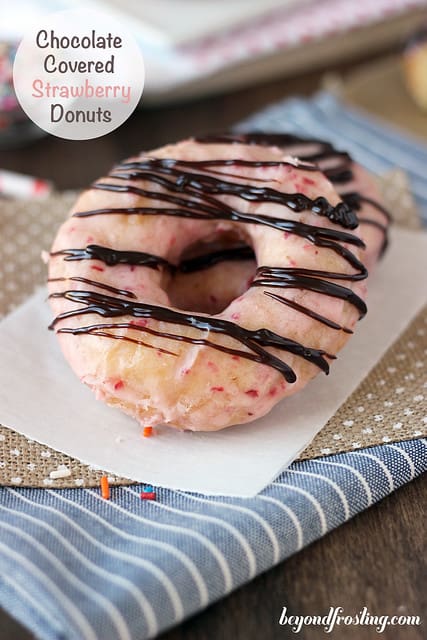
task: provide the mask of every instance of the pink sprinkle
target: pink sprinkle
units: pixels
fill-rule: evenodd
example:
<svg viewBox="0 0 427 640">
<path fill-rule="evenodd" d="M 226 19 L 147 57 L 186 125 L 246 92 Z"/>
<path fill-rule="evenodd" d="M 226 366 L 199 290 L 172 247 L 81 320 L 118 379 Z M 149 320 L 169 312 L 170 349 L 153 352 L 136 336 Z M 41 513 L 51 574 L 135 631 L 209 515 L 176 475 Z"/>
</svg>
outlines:
<svg viewBox="0 0 427 640">
<path fill-rule="evenodd" d="M 207 364 L 208 367 L 214 371 L 218 371 L 218 367 L 214 362 L 210 361 L 208 361 Z"/>
<path fill-rule="evenodd" d="M 259 396 L 259 394 L 258 390 L 254 389 L 251 389 L 247 391 L 246 390 L 245 394 L 251 397 L 255 398 Z"/>
<path fill-rule="evenodd" d="M 308 244 L 304 244 L 303 246 L 303 250 L 310 250 L 312 249 L 312 245 L 307 243 Z"/>
<path fill-rule="evenodd" d="M 303 183 L 309 185 L 314 185 L 315 183 L 315 181 L 309 178 L 305 177 L 303 179 Z"/>
<path fill-rule="evenodd" d="M 87 238 L 87 242 L 89 243 L 93 242 L 94 239 L 93 236 L 88 236 Z"/>
<path fill-rule="evenodd" d="M 240 313 L 236 312 L 232 314 L 231 317 L 234 320 L 239 320 L 240 316 Z"/>
<path fill-rule="evenodd" d="M 269 391 L 269 396 L 274 397 L 277 393 L 277 387 L 272 387 Z"/>
<path fill-rule="evenodd" d="M 47 186 L 45 181 L 40 179 L 36 179 L 34 185 L 34 190 L 36 194 L 38 194 L 46 192 Z M 10 104 L 14 106 L 14 102 L 9 102 L 9 100 L 7 100 L 5 105 Z"/>
<path fill-rule="evenodd" d="M 297 265 L 296 261 L 291 259 L 290 258 L 289 263 L 290 265 L 294 267 Z"/>
<path fill-rule="evenodd" d="M 103 272 L 104 270 L 104 268 L 99 266 L 93 265 L 91 267 L 92 270 L 100 271 L 98 272 Z"/>
<path fill-rule="evenodd" d="M 185 368 L 181 370 L 181 375 L 188 375 L 190 371 L 190 369 L 189 368 Z"/>
<path fill-rule="evenodd" d="M 211 391 L 215 391 L 222 392 L 224 391 L 224 387 L 220 386 L 216 387 L 211 387 Z"/>
<path fill-rule="evenodd" d="M 120 380 L 114 384 L 114 389 L 117 390 L 122 389 L 124 386 L 124 382 L 121 380 Z"/>
<path fill-rule="evenodd" d="M 290 233 L 285 231 L 283 234 L 284 238 L 287 239 L 289 237 Z"/>
<path fill-rule="evenodd" d="M 148 322 L 148 320 L 146 319 L 135 319 L 137 320 L 132 320 L 129 324 L 134 326 L 145 327 L 147 326 Z"/>
</svg>

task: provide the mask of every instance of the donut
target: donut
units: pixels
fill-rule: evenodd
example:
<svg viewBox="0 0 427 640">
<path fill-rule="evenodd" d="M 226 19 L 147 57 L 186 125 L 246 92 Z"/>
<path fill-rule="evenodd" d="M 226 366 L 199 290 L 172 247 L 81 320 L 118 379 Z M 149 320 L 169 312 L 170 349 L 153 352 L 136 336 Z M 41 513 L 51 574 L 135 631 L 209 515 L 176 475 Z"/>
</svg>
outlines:
<svg viewBox="0 0 427 640">
<path fill-rule="evenodd" d="M 283 139 L 218 138 L 190 139 L 125 160 L 81 194 L 55 239 L 49 255 L 49 298 L 55 317 L 50 326 L 57 336 L 66 359 L 80 379 L 95 392 L 96 397 L 134 417 L 143 427 L 164 424 L 181 430 L 212 431 L 252 421 L 266 414 L 279 400 L 302 389 L 320 370 L 328 374 L 330 364 L 350 337 L 357 321 L 366 314 L 365 299 L 367 270 L 361 259 L 364 251 L 356 214 L 317 164 L 283 153 Z"/>
<path fill-rule="evenodd" d="M 242 143 L 269 146 L 274 145 L 280 148 L 285 154 L 295 156 L 306 162 L 316 163 L 333 185 L 343 201 L 347 203 L 357 215 L 360 226 L 360 233 L 365 245 L 362 255 L 363 261 L 370 272 L 376 262 L 384 253 L 388 245 L 388 231 L 391 220 L 390 214 L 382 203 L 382 198 L 376 183 L 368 171 L 359 164 L 355 162 L 348 152 L 337 150 L 330 142 L 313 138 L 305 138 L 294 134 L 282 133 L 251 132 L 242 134 L 221 134 L 201 136 L 195 139 L 202 143 L 209 144 L 221 142 L 231 144 Z"/>
<path fill-rule="evenodd" d="M 370 272 L 387 248 L 390 215 L 381 202 L 381 197 L 377 184 L 369 173 L 360 165 L 355 162 L 347 152 L 338 151 L 332 144 L 323 140 L 309 139 L 289 134 L 254 132 L 240 135 L 224 134 L 202 136 L 196 139 L 205 144 L 219 142 L 232 144 L 237 142 L 257 145 L 275 144 L 285 153 L 300 157 L 307 161 L 316 162 L 327 176 L 343 199 L 357 212 L 361 236 L 365 244 L 362 255 L 364 263 Z M 175 279 L 174 286 L 178 300 L 189 308 L 196 310 L 200 307 L 212 314 L 221 309 L 221 294 L 223 288 L 228 289 L 235 283 L 236 298 L 240 294 L 238 289 L 254 275 L 256 268 L 255 262 L 247 262 L 252 250 L 247 246 L 247 254 L 238 247 L 241 251 L 232 254 L 233 262 L 227 265 L 227 280 L 221 277 L 220 267 L 211 268 L 209 272 L 182 270 Z M 228 252 L 223 254 L 222 259 L 227 262 Z M 240 267 L 234 260 L 242 260 Z M 204 287 L 208 277 L 208 286 Z M 231 295 L 225 298 L 232 300 Z"/>
</svg>

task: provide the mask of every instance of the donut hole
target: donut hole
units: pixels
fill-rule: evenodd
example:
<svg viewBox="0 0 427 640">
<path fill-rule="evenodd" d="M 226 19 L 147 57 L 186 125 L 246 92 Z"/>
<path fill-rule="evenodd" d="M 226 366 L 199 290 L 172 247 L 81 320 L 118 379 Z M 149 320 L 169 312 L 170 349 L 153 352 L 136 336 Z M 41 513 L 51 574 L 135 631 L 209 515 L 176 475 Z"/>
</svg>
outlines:
<svg viewBox="0 0 427 640">
<path fill-rule="evenodd" d="M 240 237 L 236 233 L 226 232 L 207 237 L 188 246 L 181 255 L 178 269 L 169 279 L 165 286 L 171 305 L 182 310 L 206 313 L 210 315 L 215 315 L 221 312 L 236 298 L 240 296 L 249 288 L 256 271 L 256 264 L 251 245 L 247 238 Z"/>
</svg>

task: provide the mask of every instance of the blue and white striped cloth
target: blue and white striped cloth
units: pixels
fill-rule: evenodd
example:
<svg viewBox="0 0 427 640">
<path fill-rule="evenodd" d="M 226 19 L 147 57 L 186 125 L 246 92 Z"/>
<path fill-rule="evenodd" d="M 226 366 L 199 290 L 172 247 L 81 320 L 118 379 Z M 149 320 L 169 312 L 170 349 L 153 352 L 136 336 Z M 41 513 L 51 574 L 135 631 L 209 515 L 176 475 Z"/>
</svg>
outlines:
<svg viewBox="0 0 427 640">
<path fill-rule="evenodd" d="M 178 623 L 302 548 L 374 503 L 427 469 L 427 443 L 423 440 L 414 440 L 294 464 L 257 497 L 248 499 L 208 497 L 163 489 L 158 489 L 158 502 L 142 501 L 139 496 L 143 486 L 112 488 L 111 501 L 103 501 L 98 490 L 0 489 L 0 604 L 41 638 L 52 640 L 141 640 L 155 636 L 158 632 Z"/>
<path fill-rule="evenodd" d="M 112 488 L 111 501 L 102 500 L 98 490 L 73 489 L 65 490 L 0 488 L 0 605 L 44 640 L 144 640 L 183 620 L 307 545 L 427 470 L 427 441 L 420 439 L 295 463 L 257 497 L 246 499 L 204 496 L 157 488 L 158 501 L 142 501 L 139 496 L 143 486 Z M 311 101 L 293 100 L 274 106 L 251 120 L 251 125 L 267 129 L 288 129 L 334 140 L 340 146 L 349 148 L 358 159 L 372 169 L 383 170 L 390 166 L 390 159 L 406 169 L 412 179 L 418 202 L 427 214 L 427 198 L 415 158 L 427 164 L 427 150 L 395 133 L 378 127 L 357 113 L 345 110 L 330 96 L 322 94 Z"/>
</svg>

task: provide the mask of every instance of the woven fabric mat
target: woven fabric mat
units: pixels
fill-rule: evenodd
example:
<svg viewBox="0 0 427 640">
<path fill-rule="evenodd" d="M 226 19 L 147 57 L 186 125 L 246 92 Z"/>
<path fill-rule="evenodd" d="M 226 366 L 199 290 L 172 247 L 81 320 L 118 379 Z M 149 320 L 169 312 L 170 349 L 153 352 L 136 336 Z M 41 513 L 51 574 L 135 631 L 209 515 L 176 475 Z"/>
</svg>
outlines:
<svg viewBox="0 0 427 640">
<path fill-rule="evenodd" d="M 302 460 L 381 444 L 427 436 L 427 420 L 425 400 L 427 389 L 425 374 L 427 359 L 427 307 L 411 323 L 375 367 L 300 456 Z M 75 199 L 75 193 L 66 193 L 53 196 L 44 201 L 6 201 L 0 204 L 0 317 L 8 313 L 32 293 L 35 287 L 45 281 L 46 269 L 40 258 L 42 250 L 48 250 L 55 232 Z M 97 487 L 104 472 L 29 439 L 0 424 L 0 484 L 8 486 L 48 487 Z M 408 191 L 405 174 L 394 170 L 380 180 L 386 199 L 392 197 L 394 211 L 399 211 L 399 223 L 416 229 L 418 222 L 412 199 Z M 68 478 L 52 479 L 49 474 L 63 465 L 72 473 Z M 130 484 L 129 480 L 109 475 L 110 484 Z"/>
</svg>

